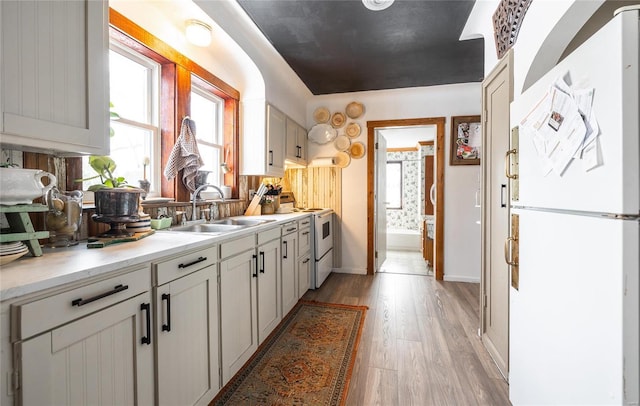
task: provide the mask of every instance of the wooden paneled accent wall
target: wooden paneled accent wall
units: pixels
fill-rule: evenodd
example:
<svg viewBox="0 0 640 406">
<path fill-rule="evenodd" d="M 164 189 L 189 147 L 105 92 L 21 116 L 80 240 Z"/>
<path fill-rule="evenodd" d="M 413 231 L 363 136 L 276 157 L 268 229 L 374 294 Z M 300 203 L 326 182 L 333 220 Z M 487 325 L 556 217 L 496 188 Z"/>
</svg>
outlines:
<svg viewBox="0 0 640 406">
<path fill-rule="evenodd" d="M 296 199 L 296 206 L 301 208 L 304 207 L 331 208 L 341 217 L 342 187 L 342 169 L 335 167 L 309 167 L 311 168 L 291 169 L 286 169 L 283 181 L 283 188 L 287 191 L 293 192 Z"/>
</svg>

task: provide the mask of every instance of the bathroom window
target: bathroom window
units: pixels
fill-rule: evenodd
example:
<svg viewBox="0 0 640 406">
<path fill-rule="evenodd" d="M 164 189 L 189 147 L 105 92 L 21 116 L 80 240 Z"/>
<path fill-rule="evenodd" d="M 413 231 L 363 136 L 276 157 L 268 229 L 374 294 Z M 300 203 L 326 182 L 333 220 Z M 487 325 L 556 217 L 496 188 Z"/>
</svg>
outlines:
<svg viewBox="0 0 640 406">
<path fill-rule="evenodd" d="M 151 184 L 150 195 L 158 195 L 160 182 L 160 131 L 158 125 L 160 67 L 159 64 L 132 50 L 113 42 L 110 46 L 109 58 L 110 92 L 111 111 L 117 114 L 118 118 L 110 122 L 111 133 L 110 142 L 110 157 L 118 164 L 114 175 L 124 177 L 130 186 L 139 186 L 138 181 L 146 178 Z M 85 178 L 96 175 L 88 162 L 88 158 L 83 158 L 83 173 Z M 84 182 L 82 189 L 86 190 L 92 184 L 100 183 L 99 178 Z"/>
<path fill-rule="evenodd" d="M 402 161 L 388 161 L 386 168 L 386 193 L 387 209 L 402 209 Z"/>
<path fill-rule="evenodd" d="M 204 164 L 201 170 L 211 171 L 208 177 L 208 182 L 217 185 L 224 185 L 223 174 L 221 170 L 221 165 L 225 160 L 225 156 L 223 124 L 224 100 L 209 91 L 203 86 L 199 85 L 196 77 L 192 75 L 191 106 L 191 118 L 195 121 L 196 127 L 196 137 L 198 144 L 198 149 Z"/>
</svg>

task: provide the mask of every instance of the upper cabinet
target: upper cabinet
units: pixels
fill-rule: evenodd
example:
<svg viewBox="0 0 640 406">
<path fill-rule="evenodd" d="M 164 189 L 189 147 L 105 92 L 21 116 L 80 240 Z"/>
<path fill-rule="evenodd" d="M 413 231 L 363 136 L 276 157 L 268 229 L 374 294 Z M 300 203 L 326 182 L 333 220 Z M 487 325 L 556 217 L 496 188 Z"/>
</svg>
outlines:
<svg viewBox="0 0 640 406">
<path fill-rule="evenodd" d="M 57 1 L 20 1 L 2 0 L 0 4 L 1 61 L 0 66 L 0 133 L 3 146 L 19 149 L 33 149 L 67 155 L 96 154 L 100 155 L 109 154 L 108 49 L 108 2 L 89 0 Z"/>
<path fill-rule="evenodd" d="M 284 155 L 285 149 L 286 115 L 277 109 L 270 105 L 267 105 L 267 157 L 267 175 L 276 176 L 280 177 L 284 176 Z"/>
<path fill-rule="evenodd" d="M 243 113 L 245 117 L 243 129 L 241 156 L 241 175 L 254 175 L 280 177 L 284 176 L 286 115 L 272 105 L 263 103 L 253 101 L 244 102 Z"/>
<path fill-rule="evenodd" d="M 302 165 L 307 165 L 307 133 L 304 127 L 303 127 L 288 117 L 287 116 L 286 125 L 286 154 L 285 158 L 289 161 Z"/>
</svg>

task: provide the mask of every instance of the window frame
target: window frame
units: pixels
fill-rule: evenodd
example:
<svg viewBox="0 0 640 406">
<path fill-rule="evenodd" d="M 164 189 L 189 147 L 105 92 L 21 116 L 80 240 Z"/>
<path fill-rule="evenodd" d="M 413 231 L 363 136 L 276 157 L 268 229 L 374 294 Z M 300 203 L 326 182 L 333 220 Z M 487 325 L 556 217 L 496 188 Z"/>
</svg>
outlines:
<svg viewBox="0 0 640 406">
<path fill-rule="evenodd" d="M 162 41 L 110 7 L 110 38 L 161 64 L 160 108 L 161 150 L 161 168 L 165 167 L 170 153 L 179 134 L 182 119 L 190 114 L 190 94 L 192 81 L 224 100 L 223 124 L 224 146 L 228 145 L 232 171 L 224 175 L 224 184 L 232 187 L 232 198 L 238 198 L 239 178 L 239 107 L 240 93 L 234 88 Z M 170 181 L 161 175 L 161 194 L 165 197 L 171 197 L 180 202 L 189 202 L 190 194 L 178 176 Z"/>
<path fill-rule="evenodd" d="M 221 143 L 213 143 L 200 139 L 196 130 L 196 137 L 198 144 L 202 144 L 219 150 L 218 159 L 220 163 L 224 162 L 224 153 L 225 149 L 224 136 L 224 100 L 208 90 L 205 86 L 201 86 L 199 82 L 192 77 L 191 93 L 195 93 L 204 98 L 212 102 L 216 105 L 216 117 L 215 122 L 218 128 L 215 130 L 222 135 Z M 220 169 L 220 164 L 215 170 L 218 176 L 216 179 L 211 179 L 211 175 L 208 180 L 218 185 L 224 185 L 224 177 Z M 198 119 L 196 119 L 196 127 L 197 129 Z"/>
</svg>

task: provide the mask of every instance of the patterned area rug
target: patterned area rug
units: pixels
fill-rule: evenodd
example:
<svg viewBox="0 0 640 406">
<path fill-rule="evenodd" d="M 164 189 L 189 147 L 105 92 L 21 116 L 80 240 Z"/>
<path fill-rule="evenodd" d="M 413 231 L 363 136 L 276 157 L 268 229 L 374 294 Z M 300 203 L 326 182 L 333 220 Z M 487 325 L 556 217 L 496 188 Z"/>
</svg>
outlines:
<svg viewBox="0 0 640 406">
<path fill-rule="evenodd" d="M 362 330 L 367 307 L 334 304 L 306 301 L 300 301 L 287 317 L 265 341 L 254 355 L 209 405 L 341 405 L 345 402 L 349 383 Z"/>
</svg>

